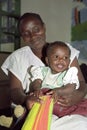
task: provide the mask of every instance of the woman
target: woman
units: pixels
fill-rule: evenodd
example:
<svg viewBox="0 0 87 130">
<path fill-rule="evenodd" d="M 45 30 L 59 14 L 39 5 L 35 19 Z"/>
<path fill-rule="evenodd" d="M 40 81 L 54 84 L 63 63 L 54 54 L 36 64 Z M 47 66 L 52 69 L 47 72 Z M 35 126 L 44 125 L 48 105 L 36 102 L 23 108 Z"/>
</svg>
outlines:
<svg viewBox="0 0 87 130">
<path fill-rule="evenodd" d="M 9 75 L 10 81 L 11 91 L 11 95 L 12 101 L 16 104 L 26 104 L 27 108 L 30 109 L 35 101 L 41 101 L 32 94 L 25 94 L 28 93 L 29 89 L 29 76 L 27 72 L 28 69 L 30 65 L 44 66 L 44 58 L 43 51 L 45 54 L 44 48 L 47 43 L 46 42 L 46 30 L 45 25 L 41 18 L 38 14 L 32 13 L 25 13 L 24 15 L 20 17 L 18 25 L 18 27 L 20 34 L 24 41 L 28 46 L 21 48 L 18 50 L 17 50 L 10 55 L 3 64 L 2 67 L 3 71 L 8 75 Z M 71 52 L 71 62 L 70 66 L 76 66 L 78 69 L 79 70 L 78 75 L 80 83 L 80 88 L 72 93 L 72 94 L 67 95 L 66 98 L 62 99 L 59 99 L 58 102 L 63 106 L 70 106 L 75 104 L 81 100 L 86 94 L 87 90 L 83 76 L 79 67 L 78 61 L 77 59 L 79 52 L 75 49 L 70 46 Z"/>
</svg>

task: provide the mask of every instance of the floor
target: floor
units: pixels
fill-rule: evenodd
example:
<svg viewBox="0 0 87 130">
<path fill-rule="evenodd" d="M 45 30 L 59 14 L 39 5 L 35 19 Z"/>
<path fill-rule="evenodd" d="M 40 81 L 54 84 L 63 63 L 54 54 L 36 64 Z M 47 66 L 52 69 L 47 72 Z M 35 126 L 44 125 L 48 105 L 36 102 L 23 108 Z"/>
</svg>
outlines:
<svg viewBox="0 0 87 130">
<path fill-rule="evenodd" d="M 21 130 L 21 128 L 24 122 L 26 117 L 23 117 L 18 123 L 17 120 L 14 120 L 14 122 L 11 128 L 7 128 L 0 126 L 0 130 Z M 11 113 L 13 113 L 11 108 L 7 108 L 5 109 L 0 109 L 0 115 L 4 115 L 9 116 L 14 115 Z"/>
<path fill-rule="evenodd" d="M 11 115 L 11 108 L 8 108 L 4 109 L 0 109 L 0 115 L 12 116 Z M 0 126 L 0 130 L 9 130 L 11 129 L 7 128 Z"/>
</svg>

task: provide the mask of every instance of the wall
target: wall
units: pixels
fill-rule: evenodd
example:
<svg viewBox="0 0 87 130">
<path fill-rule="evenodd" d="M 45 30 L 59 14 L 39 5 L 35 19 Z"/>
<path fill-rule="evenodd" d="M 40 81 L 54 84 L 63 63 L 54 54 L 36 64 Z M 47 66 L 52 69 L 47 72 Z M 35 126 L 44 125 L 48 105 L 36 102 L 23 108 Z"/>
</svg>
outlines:
<svg viewBox="0 0 87 130">
<path fill-rule="evenodd" d="M 21 14 L 23 14 L 25 12 L 34 12 L 39 13 L 45 22 L 47 31 L 47 41 L 61 40 L 69 42 L 72 40 L 70 40 L 71 38 L 71 12 L 72 4 L 72 0 L 21 0 Z"/>
</svg>

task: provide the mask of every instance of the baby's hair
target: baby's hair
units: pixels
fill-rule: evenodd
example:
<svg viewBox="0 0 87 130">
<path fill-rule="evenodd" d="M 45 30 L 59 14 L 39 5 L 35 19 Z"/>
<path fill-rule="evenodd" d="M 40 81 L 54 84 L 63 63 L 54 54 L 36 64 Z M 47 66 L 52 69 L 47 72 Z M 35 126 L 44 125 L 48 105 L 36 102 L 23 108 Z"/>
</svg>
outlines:
<svg viewBox="0 0 87 130">
<path fill-rule="evenodd" d="M 41 23 L 43 26 L 44 23 L 39 14 L 30 12 L 26 12 L 28 13 L 25 13 L 19 18 L 17 26 L 19 30 L 19 27 L 22 20 L 29 18 L 34 18 L 38 19 Z"/>
<path fill-rule="evenodd" d="M 61 41 L 57 41 L 50 43 L 47 47 L 46 51 L 46 55 L 50 54 L 51 50 L 53 50 L 54 47 L 64 47 L 68 49 L 69 51 L 69 55 L 71 55 L 71 51 L 67 44 Z"/>
</svg>

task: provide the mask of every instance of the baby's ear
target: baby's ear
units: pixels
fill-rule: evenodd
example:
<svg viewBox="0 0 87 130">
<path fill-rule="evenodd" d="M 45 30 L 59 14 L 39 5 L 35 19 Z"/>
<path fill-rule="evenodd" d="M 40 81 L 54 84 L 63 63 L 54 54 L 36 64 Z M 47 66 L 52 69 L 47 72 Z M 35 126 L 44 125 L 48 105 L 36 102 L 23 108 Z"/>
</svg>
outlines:
<svg viewBox="0 0 87 130">
<path fill-rule="evenodd" d="M 46 56 L 45 60 L 47 65 L 49 65 L 48 58 Z"/>
<path fill-rule="evenodd" d="M 71 59 L 69 59 L 69 63 L 68 68 L 70 68 L 70 65 Z"/>
</svg>

